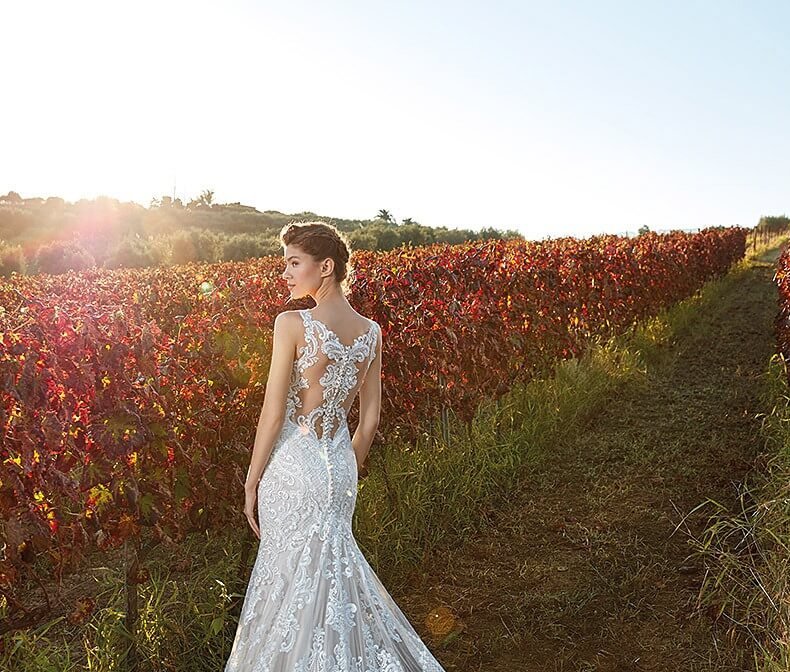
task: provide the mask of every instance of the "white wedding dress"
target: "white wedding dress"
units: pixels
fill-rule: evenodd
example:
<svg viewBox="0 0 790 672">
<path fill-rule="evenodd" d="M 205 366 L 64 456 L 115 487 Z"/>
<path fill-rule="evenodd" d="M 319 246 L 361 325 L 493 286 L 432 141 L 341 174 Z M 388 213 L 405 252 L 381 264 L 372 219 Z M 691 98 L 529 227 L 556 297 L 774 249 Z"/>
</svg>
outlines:
<svg viewBox="0 0 790 672">
<path fill-rule="evenodd" d="M 225 672 L 445 672 L 393 600 L 364 557 L 352 533 L 352 521 L 357 495 L 357 467 L 346 417 L 375 355 L 380 327 L 375 321 L 348 346 L 307 309 L 299 311 L 304 324 L 304 347 L 300 347 L 293 367 L 284 424 L 258 486 L 257 507 L 261 535 L 257 554 Z"/>
</svg>

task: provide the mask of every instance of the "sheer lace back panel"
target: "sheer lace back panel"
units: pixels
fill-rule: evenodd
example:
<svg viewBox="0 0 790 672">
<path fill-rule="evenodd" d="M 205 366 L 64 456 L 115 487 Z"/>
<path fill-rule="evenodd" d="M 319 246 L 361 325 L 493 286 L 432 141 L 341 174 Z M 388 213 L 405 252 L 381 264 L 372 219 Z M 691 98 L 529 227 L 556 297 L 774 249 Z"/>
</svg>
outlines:
<svg viewBox="0 0 790 672">
<path fill-rule="evenodd" d="M 311 309 L 299 310 L 304 323 L 303 344 L 297 350 L 287 404 L 287 418 L 305 433 L 311 433 L 321 442 L 326 436 L 331 441 L 335 439 L 337 432 L 345 426 L 348 413 L 375 357 L 379 324 L 369 319 L 369 328 L 348 344 L 343 343 L 336 333 L 312 315 Z"/>
</svg>

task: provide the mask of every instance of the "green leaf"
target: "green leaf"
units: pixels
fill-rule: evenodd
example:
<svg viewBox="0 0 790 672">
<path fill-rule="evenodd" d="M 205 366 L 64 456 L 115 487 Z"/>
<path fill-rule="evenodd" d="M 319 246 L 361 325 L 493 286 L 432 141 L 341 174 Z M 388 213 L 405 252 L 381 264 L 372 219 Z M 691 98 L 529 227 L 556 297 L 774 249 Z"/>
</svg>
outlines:
<svg viewBox="0 0 790 672">
<path fill-rule="evenodd" d="M 174 497 L 176 502 L 179 503 L 190 494 L 188 473 L 183 467 L 176 470 L 176 478 L 174 488 Z"/>
<path fill-rule="evenodd" d="M 212 620 L 211 624 L 209 629 L 211 636 L 216 636 L 221 630 L 224 624 L 224 616 L 218 616 Z"/>
</svg>

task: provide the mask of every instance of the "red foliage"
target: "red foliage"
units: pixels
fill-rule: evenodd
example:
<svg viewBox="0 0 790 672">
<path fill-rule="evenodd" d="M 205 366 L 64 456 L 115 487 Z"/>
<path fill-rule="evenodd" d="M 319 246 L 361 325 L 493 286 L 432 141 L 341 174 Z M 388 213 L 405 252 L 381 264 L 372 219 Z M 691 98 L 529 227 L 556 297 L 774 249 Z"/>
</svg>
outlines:
<svg viewBox="0 0 790 672">
<path fill-rule="evenodd" d="M 778 351 L 782 354 L 785 360 L 790 360 L 790 246 L 785 245 L 777 261 L 773 280 L 777 286 L 779 297 L 779 308 L 774 325 L 777 347 Z"/>
<path fill-rule="evenodd" d="M 238 517 L 245 475 L 269 367 L 271 326 L 278 311 L 310 304 L 286 304 L 281 259 L 273 257 L 241 262 L 121 271 L 91 270 L 56 276 L 17 277 L 0 285 L 0 423 L 4 436 L 0 451 L 0 516 L 7 540 L 6 558 L 0 558 L 0 587 L 10 591 L 20 580 L 32 558 L 27 549 L 47 554 L 58 573 L 75 564 L 89 547 L 112 548 L 147 527 L 164 543 L 176 543 L 191 531 L 226 525 Z M 638 320 L 696 292 L 704 282 L 722 274 L 745 253 L 745 229 L 720 227 L 693 234 L 643 235 L 635 239 L 602 236 L 581 240 L 565 238 L 543 242 L 503 241 L 397 249 L 389 253 L 356 252 L 356 280 L 349 300 L 360 312 L 380 322 L 384 343 L 382 434 L 397 430 L 410 438 L 446 405 L 468 421 L 482 399 L 500 397 L 515 383 L 549 371 L 560 359 L 580 355 L 593 336 L 624 331 Z M 77 605 L 73 618 L 82 619 L 92 606 Z"/>
</svg>

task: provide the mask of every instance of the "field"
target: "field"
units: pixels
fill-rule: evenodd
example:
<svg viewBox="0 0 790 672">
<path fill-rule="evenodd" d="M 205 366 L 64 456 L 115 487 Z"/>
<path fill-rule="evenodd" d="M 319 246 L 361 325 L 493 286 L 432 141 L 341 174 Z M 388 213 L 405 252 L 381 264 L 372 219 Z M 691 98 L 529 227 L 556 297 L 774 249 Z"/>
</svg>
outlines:
<svg viewBox="0 0 790 672">
<path fill-rule="evenodd" d="M 378 572 L 447 670 L 747 670 L 755 642 L 721 615 L 723 600 L 707 583 L 716 561 L 705 553 L 710 500 L 726 507 L 737 502 L 736 485 L 745 479 L 762 447 L 759 414 L 766 412 L 764 370 L 774 349 L 773 320 L 777 307 L 772 255 L 738 261 L 745 248 L 723 248 L 678 279 L 679 264 L 627 266 L 610 246 L 609 282 L 589 283 L 574 297 L 584 262 L 564 266 L 553 288 L 566 302 L 545 320 L 542 332 L 512 318 L 537 313 L 527 299 L 545 294 L 486 289 L 458 306 L 455 338 L 481 322 L 496 336 L 507 323 L 523 338 L 511 344 L 512 356 L 543 352 L 539 367 L 515 366 L 504 387 L 476 376 L 475 362 L 501 351 L 506 339 L 490 344 L 453 369 L 430 319 L 393 345 L 388 389 L 394 390 L 409 365 L 424 370 L 426 361 L 410 362 L 411 342 L 425 342 L 428 360 L 445 374 L 414 383 L 447 390 L 439 407 L 417 407 L 405 427 L 386 426 L 383 444 L 371 453 L 370 475 L 361 481 L 355 533 Z M 3 637 L 5 664 L 13 670 L 121 669 L 131 583 L 139 617 L 133 621 L 138 669 L 219 669 L 235 627 L 234 616 L 254 551 L 237 515 L 238 501 L 197 500 L 192 470 L 216 467 L 216 458 L 205 450 L 197 461 L 189 451 L 217 427 L 202 418 L 148 466 L 168 484 L 184 459 L 183 491 L 168 495 L 186 506 L 166 507 L 168 490 L 149 493 L 162 514 L 153 525 L 141 502 L 146 473 L 135 471 L 156 442 L 124 447 L 121 431 L 108 484 L 119 472 L 142 496 L 119 509 L 116 489 L 107 511 L 83 496 L 89 489 L 42 492 L 59 463 L 31 459 L 28 466 L 39 487 L 32 491 L 24 531 L 45 523 L 56 541 L 70 517 L 92 510 L 105 534 L 106 543 L 54 545 L 42 538 L 33 563 L 21 551 L 5 563 L 3 619 L 8 626 L 22 615 L 12 601 L 22 599 L 34 622 L 16 625 Z M 254 382 L 265 367 L 266 339 L 255 341 L 242 358 L 249 377 L 206 375 L 228 351 L 201 352 L 193 347 L 206 333 L 213 298 L 194 304 L 189 320 L 168 324 L 167 302 L 134 301 L 131 287 L 125 325 L 149 324 L 155 309 L 162 328 L 148 337 L 173 356 L 156 362 L 161 367 L 195 353 L 189 379 L 159 383 L 165 414 L 192 409 L 178 393 L 192 385 L 191 405 L 206 387 L 226 387 L 209 399 L 237 411 L 237 422 L 254 401 Z M 385 279 L 370 266 L 359 305 L 383 306 L 377 319 L 396 333 L 404 327 L 392 301 L 375 303 Z M 132 385 L 91 399 L 150 399 Z M 3 501 L 6 536 L 21 490 Z M 71 549 L 72 571 L 57 572 L 62 548 Z M 142 335 L 128 328 L 121 341 L 133 352 Z M 452 299 L 436 305 L 440 291 L 424 299 L 431 317 Z M 410 276 L 406 296 L 430 283 L 427 278 Z M 5 455 L 2 487 L 8 489 L 14 455 Z M 237 472 L 231 469 L 219 481 L 230 489 Z M 474 281 L 491 273 L 492 254 Z M 13 447 L 36 435 L 18 431 Z M 460 283 L 458 299 L 470 296 L 469 284 Z M 467 379 L 456 392 L 445 381 Z M 134 581 L 123 581 L 136 560 Z M 245 453 L 240 446 L 235 463 L 243 466 Z M 586 263 L 596 263 L 588 247 Z M 143 457 L 129 465 L 132 452 Z"/>
</svg>

